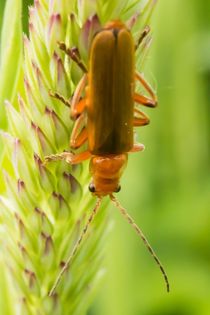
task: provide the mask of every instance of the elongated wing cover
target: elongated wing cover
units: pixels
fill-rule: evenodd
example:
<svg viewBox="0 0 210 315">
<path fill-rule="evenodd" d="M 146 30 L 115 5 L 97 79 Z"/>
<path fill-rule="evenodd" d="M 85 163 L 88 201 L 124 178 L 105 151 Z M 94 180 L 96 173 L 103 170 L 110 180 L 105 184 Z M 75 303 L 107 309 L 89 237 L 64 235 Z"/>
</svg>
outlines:
<svg viewBox="0 0 210 315">
<path fill-rule="evenodd" d="M 87 124 L 88 128 L 88 137 L 89 149 L 92 154 L 99 155 L 104 155 L 117 154 L 129 151 L 133 146 L 133 115 L 134 103 L 133 99 L 134 89 L 134 45 L 132 36 L 126 28 L 120 29 L 103 30 L 96 35 L 93 40 L 90 53 L 89 76 L 89 80 L 87 92 L 88 96 L 87 108 L 88 118 Z"/>
</svg>

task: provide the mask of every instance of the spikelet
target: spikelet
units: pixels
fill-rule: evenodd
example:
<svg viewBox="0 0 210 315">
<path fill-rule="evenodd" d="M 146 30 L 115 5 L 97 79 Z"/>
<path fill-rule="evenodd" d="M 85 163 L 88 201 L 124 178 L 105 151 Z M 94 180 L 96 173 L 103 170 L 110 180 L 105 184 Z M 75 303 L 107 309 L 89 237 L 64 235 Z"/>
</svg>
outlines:
<svg viewBox="0 0 210 315">
<path fill-rule="evenodd" d="M 71 166 L 64 162 L 52 163 L 44 166 L 42 162 L 45 156 L 69 149 L 69 140 L 73 124 L 69 116 L 69 108 L 49 95 L 49 91 L 55 91 L 70 99 L 82 74 L 80 69 L 58 48 L 57 41 L 63 41 L 70 47 L 77 46 L 84 62 L 88 65 L 88 52 L 93 34 L 108 20 L 117 18 L 128 22 L 130 26 L 136 22 L 133 28 L 134 36 L 142 29 L 155 1 L 146 1 L 129 0 L 77 0 L 35 0 L 34 6 L 29 8 L 29 36 L 20 37 L 23 54 L 19 59 L 15 75 L 16 81 L 10 81 L 13 97 L 9 95 L 10 101 L 5 101 L 5 108 L 8 124 L 8 131 L 1 131 L 0 135 L 3 142 L 5 151 L 2 161 L 7 170 L 3 174 L 6 191 L 0 197 L 0 220 L 1 224 L 0 235 L 1 246 L 0 259 L 1 271 L 0 292 L 3 315 L 34 315 L 63 314 L 80 315 L 85 314 L 91 302 L 91 298 L 97 283 L 103 273 L 102 264 L 104 241 L 107 229 L 107 201 L 104 202 L 99 213 L 91 227 L 85 240 L 53 296 L 49 298 L 48 293 L 59 271 L 73 247 L 86 221 L 87 216 L 95 204 L 95 200 L 88 191 L 88 185 L 90 178 L 87 161 L 81 165 Z M 8 58 L 15 54 L 14 46 L 7 45 Z M 7 1 L 13 9 L 20 5 L 20 1 Z M 8 9 L 4 19 L 10 19 L 10 13 Z M 15 22 L 12 26 L 15 35 Z M 7 79 L 6 72 L 2 79 Z M 8 66 L 7 71 L 11 71 Z"/>
</svg>

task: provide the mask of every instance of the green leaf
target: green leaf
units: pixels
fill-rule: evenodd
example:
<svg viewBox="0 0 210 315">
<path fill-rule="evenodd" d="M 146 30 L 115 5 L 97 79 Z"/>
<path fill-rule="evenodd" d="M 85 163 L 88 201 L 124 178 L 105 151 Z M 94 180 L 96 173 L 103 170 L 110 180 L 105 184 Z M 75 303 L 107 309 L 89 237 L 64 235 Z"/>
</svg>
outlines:
<svg viewBox="0 0 210 315">
<path fill-rule="evenodd" d="M 11 295 L 10 289 L 12 289 L 8 287 L 8 277 L 6 277 L 6 275 L 5 268 L 6 270 L 5 264 L 0 261 L 0 291 L 1 292 L 0 299 L 0 306 L 1 314 L 9 315 L 13 315 L 14 314 L 14 310 L 12 306 L 10 293 Z"/>
<path fill-rule="evenodd" d="M 5 128 L 7 124 L 4 106 L 4 100 L 7 99 L 13 101 L 16 93 L 16 89 L 21 67 L 22 59 L 22 32 L 21 13 L 21 9 L 22 5 L 20 0 L 7 0 L 5 7 L 4 14 L 2 30 L 1 39 L 0 62 L 0 83 L 1 81 L 0 90 L 0 127 Z"/>
</svg>

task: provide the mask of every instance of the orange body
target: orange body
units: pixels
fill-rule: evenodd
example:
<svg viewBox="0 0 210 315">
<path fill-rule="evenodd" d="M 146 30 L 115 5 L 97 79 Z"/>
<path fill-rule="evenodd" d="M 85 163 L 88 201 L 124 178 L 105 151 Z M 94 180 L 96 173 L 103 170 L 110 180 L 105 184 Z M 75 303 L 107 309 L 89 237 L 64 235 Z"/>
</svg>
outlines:
<svg viewBox="0 0 210 315">
<path fill-rule="evenodd" d="M 140 151 L 145 147 L 142 144 L 134 143 L 133 128 L 138 126 L 142 126 L 149 123 L 149 119 L 139 108 L 139 104 L 150 107 L 155 107 L 157 103 L 156 96 L 149 84 L 147 83 L 141 74 L 135 71 L 135 51 L 149 31 L 149 26 L 145 27 L 138 41 L 134 44 L 133 38 L 127 27 L 121 21 L 114 21 L 109 23 L 100 31 L 96 33 L 92 41 L 89 58 L 88 70 L 75 52 L 75 49 L 67 49 L 64 43 L 60 43 L 60 48 L 66 52 L 78 65 L 85 73 L 78 84 L 71 102 L 71 104 L 60 95 L 56 93 L 52 95 L 67 104 L 71 106 L 71 116 L 75 121 L 74 127 L 71 136 L 70 145 L 72 149 L 80 148 L 83 144 L 87 144 L 87 150 L 76 154 L 68 152 L 49 156 L 45 159 L 46 161 L 65 160 L 71 164 L 77 164 L 87 159 L 90 159 L 90 170 L 92 177 L 92 182 L 89 187 L 89 190 L 98 197 L 96 205 L 88 219 L 86 224 L 71 253 L 59 274 L 49 294 L 53 295 L 58 284 L 73 258 L 101 204 L 102 197 L 108 195 L 112 201 L 131 225 L 140 237 L 158 265 L 164 277 L 169 292 L 169 284 L 167 276 L 161 263 L 146 239 L 140 228 L 137 226 L 132 218 L 120 204 L 112 193 L 120 191 L 119 180 L 127 163 L 128 153 Z M 150 96 L 147 96 L 135 93 L 135 81 L 140 82 Z M 86 89 L 86 93 L 82 92 Z"/>
<path fill-rule="evenodd" d="M 60 154 L 54 157 L 49 157 L 49 160 L 63 159 L 72 164 L 76 164 L 80 163 L 86 159 L 91 159 L 90 166 L 90 170 L 93 180 L 89 187 L 90 191 L 98 196 L 102 196 L 109 195 L 120 190 L 119 181 L 127 162 L 127 156 L 129 152 L 135 152 L 143 150 L 144 146 L 141 144 L 134 143 L 133 128 L 136 126 L 142 126 L 149 123 L 149 119 L 139 108 L 139 104 L 150 107 L 154 107 L 157 103 L 156 96 L 149 84 L 147 83 L 141 74 L 135 71 L 135 51 L 143 39 L 149 32 L 149 27 L 146 26 L 136 44 L 135 44 L 132 36 L 125 24 L 120 21 L 111 21 L 95 34 L 92 41 L 89 56 L 89 61 L 88 68 L 82 63 L 74 49 L 67 49 L 64 43 L 60 43 L 60 48 L 66 52 L 78 65 L 85 73 L 81 79 L 77 86 L 71 102 L 71 118 L 75 120 L 75 124 L 72 132 L 70 144 L 72 149 L 80 148 L 83 144 L 87 143 L 87 150 L 83 152 L 73 155 L 69 153 Z M 135 84 L 138 80 L 148 93 L 150 97 L 135 93 Z M 65 104 L 69 102 L 56 92 L 53 96 L 63 101 Z"/>
<path fill-rule="evenodd" d="M 133 39 L 129 31 L 125 28 L 124 24 L 114 25 L 105 28 L 95 36 L 91 45 L 87 93 L 87 118 L 88 148 L 92 156 L 90 166 L 93 182 L 91 190 L 96 194 L 105 195 L 119 190 L 119 180 L 127 161 L 127 152 L 131 150 L 133 146 L 133 136 L 134 86 L 135 77 L 134 68 L 134 44 Z"/>
<path fill-rule="evenodd" d="M 119 154 L 130 151 L 133 146 L 133 125 L 134 99 L 134 84 L 135 80 L 134 63 L 134 43 L 131 34 L 122 24 L 116 28 L 110 29 L 104 29 L 95 36 L 92 43 L 90 52 L 87 94 L 87 119 L 88 141 L 89 151 L 94 155 L 108 155 Z"/>
<path fill-rule="evenodd" d="M 87 128 L 88 150 L 91 155 L 90 170 L 93 178 L 93 182 L 90 186 L 90 191 L 99 196 L 109 194 L 120 190 L 119 181 L 127 162 L 127 153 L 133 149 L 133 128 L 135 124 L 134 115 L 134 107 L 135 97 L 134 93 L 135 81 L 135 45 L 131 33 L 124 24 L 119 21 L 114 21 L 107 24 L 101 31 L 97 33 L 93 39 L 90 51 L 88 74 L 88 84 L 86 88 L 86 96 L 85 105 L 87 112 Z M 136 119 L 143 125 L 147 123 L 148 119 L 144 115 Z M 143 146 L 136 147 L 136 151 L 143 149 Z M 153 98 L 149 103 L 156 103 Z"/>
</svg>

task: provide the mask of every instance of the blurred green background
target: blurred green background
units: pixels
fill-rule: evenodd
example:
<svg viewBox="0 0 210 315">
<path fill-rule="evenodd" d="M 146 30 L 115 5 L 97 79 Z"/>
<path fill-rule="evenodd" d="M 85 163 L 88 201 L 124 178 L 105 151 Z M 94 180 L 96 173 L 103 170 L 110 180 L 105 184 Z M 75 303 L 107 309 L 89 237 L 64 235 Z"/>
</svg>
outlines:
<svg viewBox="0 0 210 315">
<path fill-rule="evenodd" d="M 145 74 L 153 86 L 157 87 L 159 105 L 157 109 L 145 110 L 151 118 L 151 124 L 138 130 L 138 139 L 145 144 L 146 150 L 142 153 L 130 155 L 128 166 L 122 181 L 122 190 L 119 195 L 120 200 L 144 231 L 164 265 L 170 280 L 171 292 L 167 295 L 162 276 L 142 243 L 113 206 L 110 215 L 114 219 L 114 224 L 107 248 L 107 273 L 91 315 L 209 315 L 210 311 L 210 167 L 209 159 L 210 147 L 210 10 L 210 1 L 202 0 L 160 0 L 157 5 L 152 20 L 154 40 L 146 64 Z"/>
<path fill-rule="evenodd" d="M 122 190 L 119 194 L 119 199 L 143 230 L 163 263 L 168 274 L 171 286 L 171 293 L 167 295 L 162 276 L 142 243 L 114 207 L 110 207 L 110 216 L 113 221 L 113 226 L 107 245 L 107 254 L 105 258 L 106 272 L 101 288 L 88 315 L 210 315 L 210 186 L 209 173 L 210 133 L 209 129 L 210 119 L 210 1 L 204 0 L 159 0 L 152 20 L 154 39 L 145 67 L 145 72 L 151 84 L 158 89 L 159 108 L 152 110 L 145 110 L 151 118 L 151 125 L 138 130 L 138 139 L 146 145 L 146 151 L 138 154 L 130 154 L 128 166 L 122 181 Z M 26 32 L 29 1 L 23 1 L 24 28 Z M 0 1 L 0 13 L 5 1 Z"/>
</svg>

